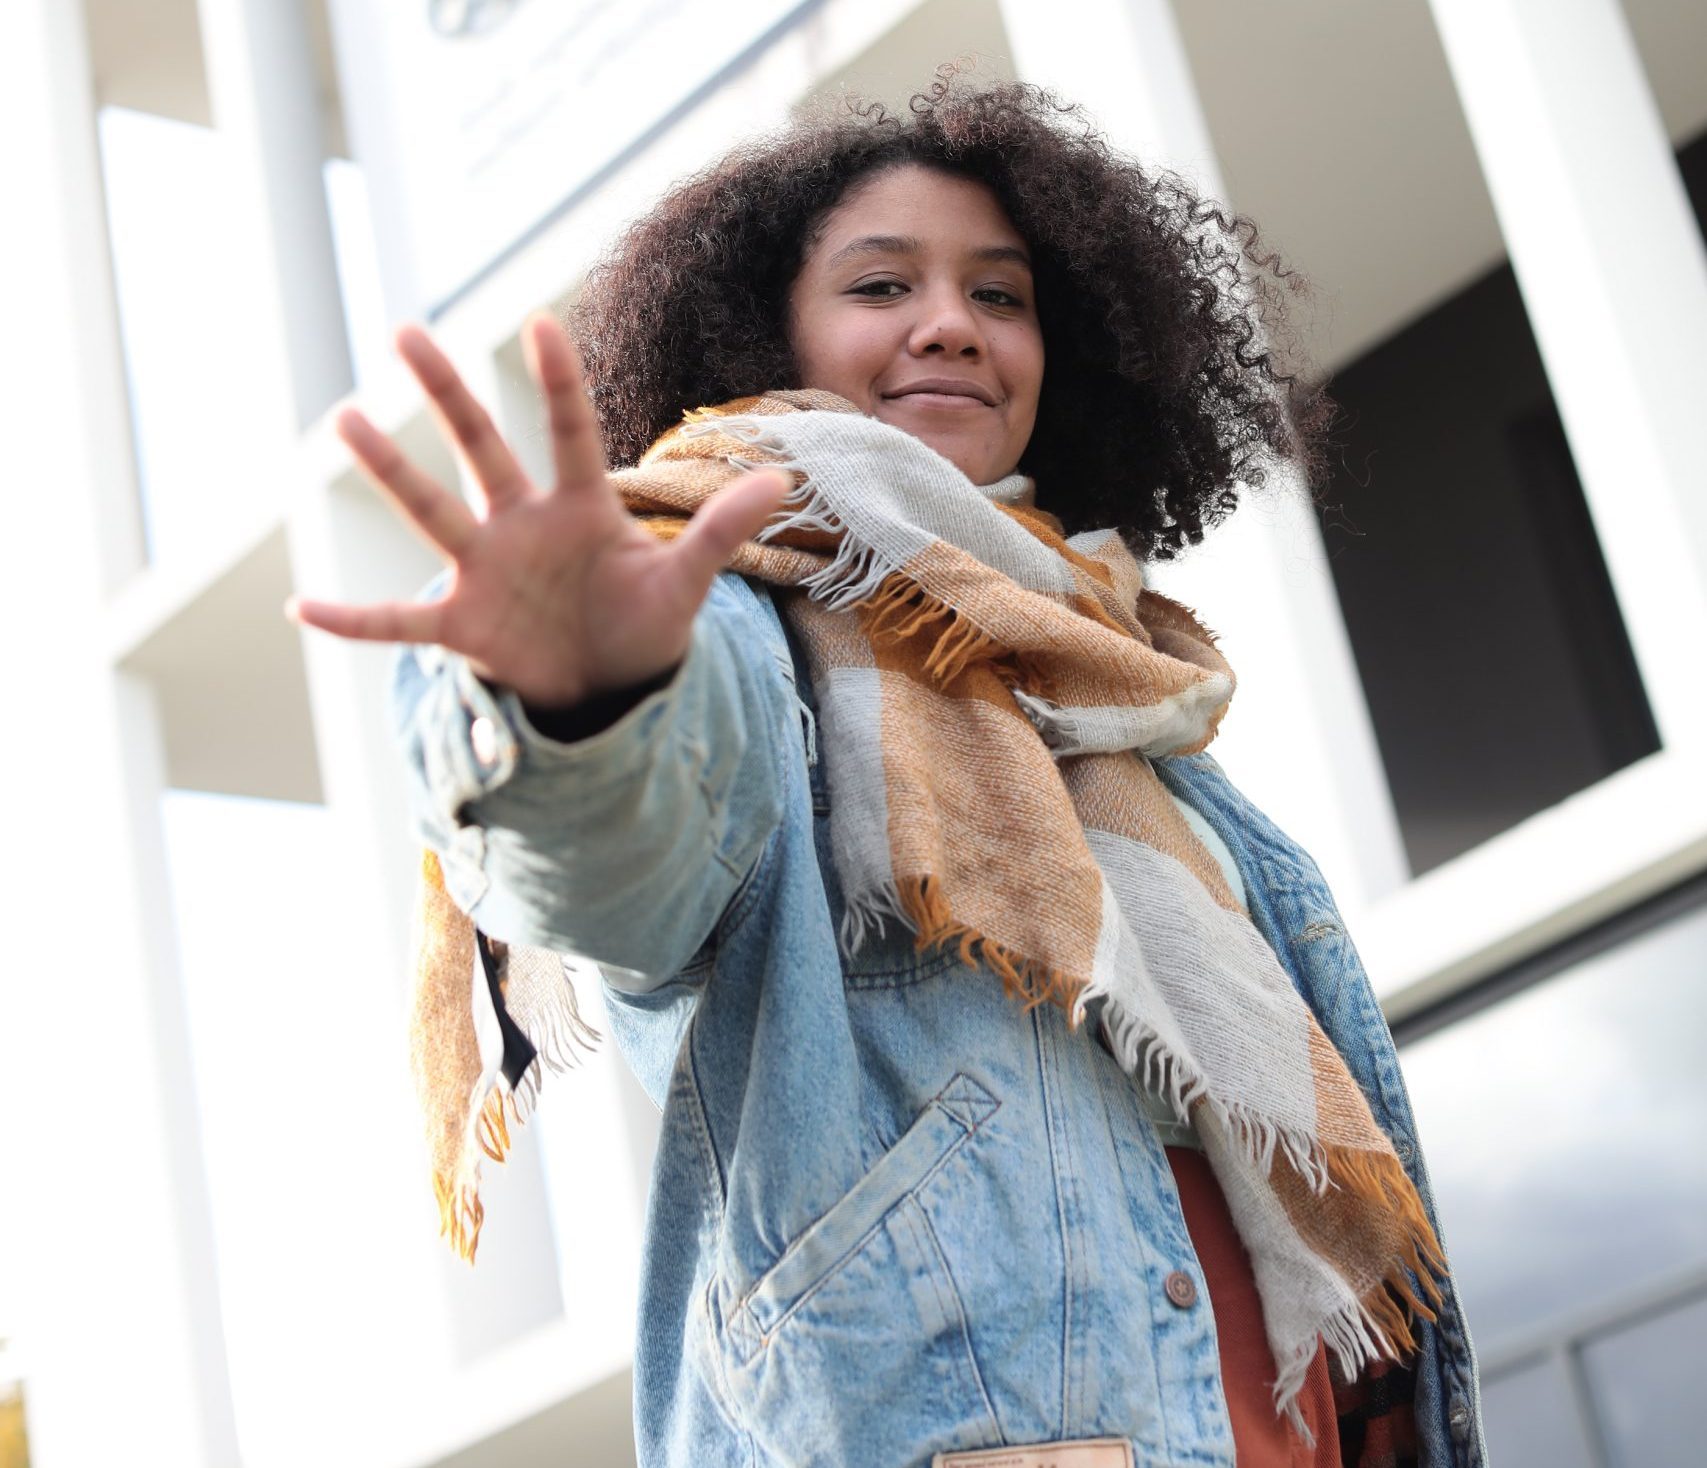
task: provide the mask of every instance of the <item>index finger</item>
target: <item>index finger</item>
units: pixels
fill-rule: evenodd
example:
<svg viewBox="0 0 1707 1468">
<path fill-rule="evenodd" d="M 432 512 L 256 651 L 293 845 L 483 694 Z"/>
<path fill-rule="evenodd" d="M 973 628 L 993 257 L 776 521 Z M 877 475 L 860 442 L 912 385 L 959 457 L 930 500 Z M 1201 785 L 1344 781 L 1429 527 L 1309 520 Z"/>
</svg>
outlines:
<svg viewBox="0 0 1707 1468">
<path fill-rule="evenodd" d="M 576 486 L 603 479 L 606 468 L 596 417 L 583 386 L 581 364 L 568 335 L 554 317 L 543 311 L 529 320 L 524 335 L 531 366 L 547 404 L 557 488 Z"/>
</svg>

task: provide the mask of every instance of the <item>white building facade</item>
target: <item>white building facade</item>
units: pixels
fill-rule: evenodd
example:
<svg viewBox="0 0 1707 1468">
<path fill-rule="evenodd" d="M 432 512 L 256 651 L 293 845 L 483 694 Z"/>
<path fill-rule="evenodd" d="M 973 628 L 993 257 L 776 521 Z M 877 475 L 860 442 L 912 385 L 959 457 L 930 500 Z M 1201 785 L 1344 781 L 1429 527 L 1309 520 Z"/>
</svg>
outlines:
<svg viewBox="0 0 1707 1468">
<path fill-rule="evenodd" d="M 20 1382 L 35 1468 L 115 1462 L 388 1465 L 630 1462 L 628 1365 L 655 1114 L 612 1048 L 558 1082 L 490 1189 L 486 1243 L 472 1272 L 439 1243 L 402 1045 L 414 852 L 385 708 L 385 651 L 298 633 L 279 612 L 289 591 L 354 603 L 410 595 L 438 567 L 363 481 L 329 422 L 350 399 L 449 483 L 461 473 L 386 338 L 400 319 L 426 319 L 525 457 L 539 464 L 541 419 L 516 336 L 528 311 L 566 301 L 597 252 L 671 183 L 744 137 L 845 92 L 901 103 L 950 58 L 1084 102 L 1115 144 L 1247 212 L 1319 288 L 1308 343 L 1372 431 L 1422 401 L 1415 451 L 1379 436 L 1344 491 L 1359 548 L 1296 492 L 1264 494 L 1156 578 L 1215 626 L 1242 681 L 1216 750 L 1232 776 L 1323 866 L 1400 1039 L 1487 1383 L 1490 1442 L 1501 1465 L 1687 1462 L 1685 1367 L 1707 1330 L 1707 1088 L 1697 1059 L 1707 1035 L 1707 493 L 1698 428 L 1706 398 L 1707 11 L 1684 0 L 1225 0 L 760 0 L 623 7 L 537 0 L 381 5 L 375 0 L 16 0 L 0 23 L 6 278 L 0 404 L 23 529 L 5 582 L 18 962 L 0 988 L 0 1097 L 10 1160 L 0 1235 L 0 1387 Z M 1474 566 L 1590 567 L 1523 611 L 1578 656 L 1554 663 L 1470 638 L 1442 663 L 1406 631 L 1448 602 L 1494 629 L 1515 616 L 1472 570 Z M 1475 407 L 1430 416 L 1432 350 L 1464 363 L 1494 317 L 1477 291 L 1507 291 L 1511 338 L 1534 362 L 1534 408 L 1477 428 Z M 1430 483 L 1370 500 L 1388 454 L 1445 453 L 1440 514 L 1475 486 L 1463 547 L 1408 541 L 1389 514 L 1430 503 Z M 1489 548 L 1497 506 L 1524 530 Z M 1442 721 L 1418 735 L 1418 690 Z"/>
</svg>

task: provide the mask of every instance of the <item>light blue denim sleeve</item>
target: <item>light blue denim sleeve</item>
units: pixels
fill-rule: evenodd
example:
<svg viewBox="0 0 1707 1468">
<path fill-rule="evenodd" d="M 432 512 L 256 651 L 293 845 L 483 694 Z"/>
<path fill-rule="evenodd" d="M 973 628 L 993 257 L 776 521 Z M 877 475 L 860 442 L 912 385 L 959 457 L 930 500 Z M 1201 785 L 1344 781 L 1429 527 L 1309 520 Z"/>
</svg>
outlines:
<svg viewBox="0 0 1707 1468">
<path fill-rule="evenodd" d="M 690 649 L 674 677 L 605 730 L 572 744 L 551 740 L 532 728 L 515 694 L 482 684 L 463 657 L 432 646 L 401 648 L 394 664 L 392 715 L 406 759 L 415 832 L 440 856 L 448 893 L 486 934 L 504 941 L 574 953 L 629 973 L 606 976 L 628 988 L 663 982 L 689 962 L 755 865 L 782 815 L 781 761 L 776 743 L 793 722 L 793 693 L 772 647 L 761 595 L 738 576 L 719 575 L 694 624 Z"/>
</svg>

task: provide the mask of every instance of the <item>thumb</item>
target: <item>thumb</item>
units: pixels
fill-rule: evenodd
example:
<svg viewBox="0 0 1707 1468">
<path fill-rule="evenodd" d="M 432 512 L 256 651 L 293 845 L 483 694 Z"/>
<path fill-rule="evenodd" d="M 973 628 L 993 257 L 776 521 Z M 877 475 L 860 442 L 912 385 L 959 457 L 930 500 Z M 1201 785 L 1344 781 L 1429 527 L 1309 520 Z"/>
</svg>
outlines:
<svg viewBox="0 0 1707 1468">
<path fill-rule="evenodd" d="M 793 487 L 793 477 L 781 470 L 763 470 L 744 475 L 715 493 L 698 509 L 674 544 L 679 569 L 699 587 L 707 588 L 738 547 L 756 535 L 780 506 L 784 497 Z"/>
</svg>

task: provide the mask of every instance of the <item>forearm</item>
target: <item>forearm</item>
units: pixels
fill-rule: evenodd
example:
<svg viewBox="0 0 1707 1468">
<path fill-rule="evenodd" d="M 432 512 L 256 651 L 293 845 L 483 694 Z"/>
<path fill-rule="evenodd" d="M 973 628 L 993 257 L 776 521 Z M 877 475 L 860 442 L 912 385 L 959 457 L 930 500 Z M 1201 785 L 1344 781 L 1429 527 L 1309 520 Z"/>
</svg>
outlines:
<svg viewBox="0 0 1707 1468">
<path fill-rule="evenodd" d="M 662 979 L 684 964 L 711 930 L 780 818 L 776 735 L 787 717 L 784 690 L 769 660 L 740 645 L 733 587 L 719 585 L 699 614 L 688 654 L 671 678 L 594 733 L 569 741 L 550 738 L 530 720 L 516 696 L 484 685 L 460 658 L 405 653 L 398 665 L 396 703 L 419 832 L 443 859 L 447 890 L 484 931 L 505 941 L 558 949 Z M 575 716 L 546 715 L 549 733 L 576 732 Z"/>
</svg>

